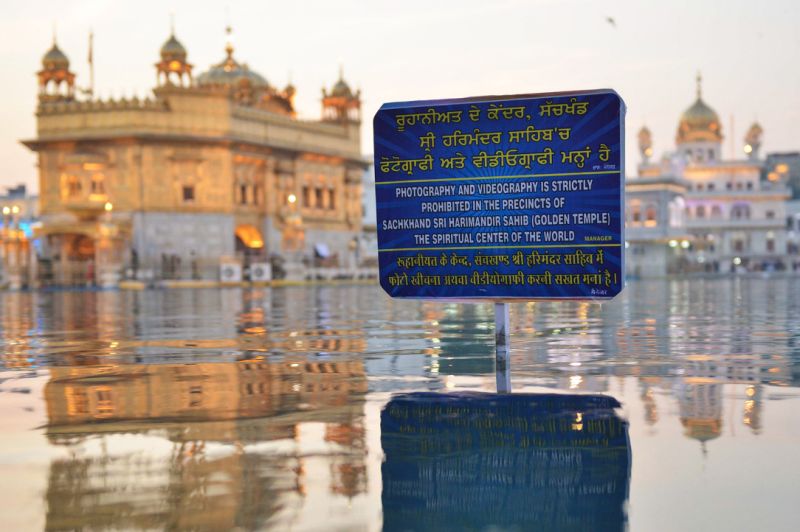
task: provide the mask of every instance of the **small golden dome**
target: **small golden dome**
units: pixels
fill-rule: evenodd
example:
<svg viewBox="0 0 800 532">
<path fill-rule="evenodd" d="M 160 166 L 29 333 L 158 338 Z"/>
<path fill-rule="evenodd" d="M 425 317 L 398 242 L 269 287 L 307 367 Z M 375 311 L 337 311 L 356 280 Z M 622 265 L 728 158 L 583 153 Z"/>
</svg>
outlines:
<svg viewBox="0 0 800 532">
<path fill-rule="evenodd" d="M 652 147 L 652 135 L 650 130 L 645 125 L 638 131 L 638 140 L 639 144 L 642 149 L 647 149 Z"/>
<path fill-rule="evenodd" d="M 187 58 L 187 52 L 185 48 L 176 38 L 174 34 L 171 34 L 169 38 L 161 48 L 160 53 L 162 60 L 167 61 L 177 60 L 183 62 L 185 62 Z"/>
<path fill-rule="evenodd" d="M 67 70 L 69 67 L 69 61 L 67 57 L 60 49 L 55 42 L 54 42 L 50 50 L 42 57 L 42 65 L 45 70 L 55 70 L 62 69 Z"/>
<path fill-rule="evenodd" d="M 339 72 L 339 78 L 331 89 L 330 93 L 325 94 L 328 97 L 340 98 L 348 100 L 354 99 L 357 97 L 344 79 L 343 73 L 343 69 L 340 65 Z"/>
<path fill-rule="evenodd" d="M 351 98 L 353 95 L 352 91 L 348 84 L 341 78 L 337 82 L 333 87 L 331 93 L 332 96 L 340 97 Z"/>
<path fill-rule="evenodd" d="M 760 124 L 758 122 L 754 122 L 750 127 L 746 135 L 746 139 L 749 141 L 760 141 L 762 135 L 764 131 Z"/>
</svg>

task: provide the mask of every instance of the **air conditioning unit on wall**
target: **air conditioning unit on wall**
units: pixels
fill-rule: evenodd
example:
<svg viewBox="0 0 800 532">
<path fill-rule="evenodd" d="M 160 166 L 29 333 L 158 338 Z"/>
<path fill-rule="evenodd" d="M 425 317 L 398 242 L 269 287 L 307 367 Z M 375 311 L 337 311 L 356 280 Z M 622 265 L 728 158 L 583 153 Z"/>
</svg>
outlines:
<svg viewBox="0 0 800 532">
<path fill-rule="evenodd" d="M 224 262 L 220 264 L 220 278 L 221 282 L 241 282 L 242 278 L 242 269 L 240 264 L 233 262 Z"/>
<path fill-rule="evenodd" d="M 250 265 L 250 274 L 249 276 L 251 281 L 257 282 L 262 281 L 270 281 L 272 276 L 271 265 L 270 263 L 254 263 Z"/>
</svg>

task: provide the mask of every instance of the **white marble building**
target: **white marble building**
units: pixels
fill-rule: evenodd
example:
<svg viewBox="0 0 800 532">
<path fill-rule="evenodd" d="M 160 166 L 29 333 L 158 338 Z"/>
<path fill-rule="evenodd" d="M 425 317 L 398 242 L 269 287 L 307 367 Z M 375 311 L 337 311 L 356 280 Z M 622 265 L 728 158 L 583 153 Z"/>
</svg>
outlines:
<svg viewBox="0 0 800 532">
<path fill-rule="evenodd" d="M 747 158 L 742 160 L 723 160 L 721 156 L 722 129 L 718 114 L 702 100 L 701 80 L 698 75 L 696 101 L 681 115 L 676 136 L 676 151 L 666 154 L 657 162 L 650 162 L 652 151 L 651 135 L 645 126 L 639 133 L 639 146 L 642 158 L 637 177 L 626 181 L 626 205 L 627 271 L 631 276 L 646 276 L 701 272 L 719 273 L 792 269 L 791 251 L 796 252 L 787 239 L 787 203 L 791 196 L 790 189 L 779 174 L 763 172 L 764 162 L 758 157 L 763 129 L 755 122 L 746 134 L 744 148 Z"/>
</svg>

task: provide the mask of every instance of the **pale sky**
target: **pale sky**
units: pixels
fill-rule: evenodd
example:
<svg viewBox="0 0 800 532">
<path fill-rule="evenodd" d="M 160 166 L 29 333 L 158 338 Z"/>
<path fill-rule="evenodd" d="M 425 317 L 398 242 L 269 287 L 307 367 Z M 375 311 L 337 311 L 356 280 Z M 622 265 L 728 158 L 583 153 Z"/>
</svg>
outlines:
<svg viewBox="0 0 800 532">
<path fill-rule="evenodd" d="M 333 85 L 342 62 L 347 82 L 362 90 L 364 120 L 362 128 L 363 154 L 372 153 L 371 118 L 383 102 L 598 88 L 615 88 L 627 103 L 627 174 L 632 175 L 639 158 L 635 134 L 645 122 L 653 133 L 656 156 L 673 148 L 679 114 L 694 101 L 696 71 L 702 71 L 704 100 L 720 114 L 725 138 L 722 155 L 731 158 L 731 120 L 733 116 L 736 157 L 741 157 L 742 139 L 747 128 L 756 118 L 764 128 L 764 151 L 800 150 L 800 2 L 793 0 L 668 0 L 570 0 L 396 1 L 316 0 L 291 2 L 230 0 L 226 6 L 234 33 L 235 57 L 266 77 L 271 84 L 283 87 L 291 75 L 300 117 L 319 118 L 321 87 Z M 87 45 L 89 28 L 94 30 L 96 91 L 101 97 L 146 96 L 155 85 L 154 63 L 169 32 L 171 11 L 175 14 L 176 35 L 186 48 L 197 75 L 224 57 L 226 3 L 176 0 L 103 1 L 99 0 L 35 1 L 7 3 L 0 24 L 0 62 L 3 66 L 3 97 L 0 101 L 0 188 L 24 181 L 38 191 L 38 177 L 33 154 L 17 142 L 35 135 L 36 77 L 42 55 L 50 48 L 54 22 L 60 47 L 68 55 L 79 86 L 88 84 Z"/>
</svg>

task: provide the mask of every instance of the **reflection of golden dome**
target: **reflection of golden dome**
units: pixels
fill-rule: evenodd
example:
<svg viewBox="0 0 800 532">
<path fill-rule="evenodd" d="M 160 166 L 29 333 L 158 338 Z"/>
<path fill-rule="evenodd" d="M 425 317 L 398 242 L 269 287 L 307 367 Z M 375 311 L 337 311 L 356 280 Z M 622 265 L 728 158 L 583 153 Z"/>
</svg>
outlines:
<svg viewBox="0 0 800 532">
<path fill-rule="evenodd" d="M 716 418 L 682 418 L 681 422 L 685 429 L 684 434 L 688 437 L 695 439 L 702 442 L 708 441 L 716 438 L 721 435 L 721 420 Z"/>
<path fill-rule="evenodd" d="M 702 100 L 701 89 L 701 78 L 698 74 L 697 81 L 697 99 L 681 116 L 675 141 L 679 144 L 686 142 L 703 141 L 721 142 L 722 138 L 720 121 L 717 113 Z"/>
</svg>

